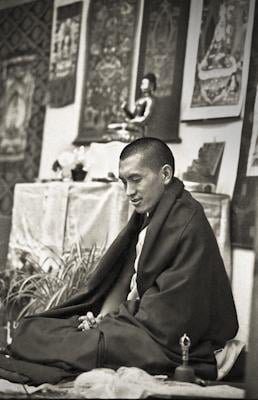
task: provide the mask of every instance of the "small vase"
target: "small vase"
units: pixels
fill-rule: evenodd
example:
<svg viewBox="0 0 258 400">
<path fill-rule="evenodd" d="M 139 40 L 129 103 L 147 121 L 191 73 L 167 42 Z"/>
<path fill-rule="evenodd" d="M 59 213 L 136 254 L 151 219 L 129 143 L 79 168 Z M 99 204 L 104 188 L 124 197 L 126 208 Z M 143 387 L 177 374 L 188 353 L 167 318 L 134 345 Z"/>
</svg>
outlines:
<svg viewBox="0 0 258 400">
<path fill-rule="evenodd" d="M 72 177 L 73 181 L 83 181 L 85 178 L 87 174 L 87 171 L 86 171 L 81 168 L 75 168 L 71 170 Z"/>
<path fill-rule="evenodd" d="M 71 170 L 72 177 L 74 181 L 84 181 L 85 178 L 87 174 L 87 171 L 84 170 L 82 165 L 76 167 Z"/>
</svg>

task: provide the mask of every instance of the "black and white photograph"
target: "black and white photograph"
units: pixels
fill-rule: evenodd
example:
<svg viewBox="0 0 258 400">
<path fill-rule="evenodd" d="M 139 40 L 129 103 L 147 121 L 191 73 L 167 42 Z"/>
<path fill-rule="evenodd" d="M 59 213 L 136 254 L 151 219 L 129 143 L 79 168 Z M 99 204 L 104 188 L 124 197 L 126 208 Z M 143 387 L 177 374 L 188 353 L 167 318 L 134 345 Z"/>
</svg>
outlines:
<svg viewBox="0 0 258 400">
<path fill-rule="evenodd" d="M 254 399 L 258 398 L 258 146 L 258 0 L 0 0 L 0 399 L 209 399 Z"/>
</svg>

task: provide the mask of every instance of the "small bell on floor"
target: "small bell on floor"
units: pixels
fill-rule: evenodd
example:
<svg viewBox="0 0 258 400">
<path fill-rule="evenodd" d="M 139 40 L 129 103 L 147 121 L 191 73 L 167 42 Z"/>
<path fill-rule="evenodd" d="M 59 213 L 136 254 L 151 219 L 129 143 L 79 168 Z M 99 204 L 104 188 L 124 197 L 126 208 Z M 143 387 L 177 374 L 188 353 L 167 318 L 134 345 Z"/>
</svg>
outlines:
<svg viewBox="0 0 258 400">
<path fill-rule="evenodd" d="M 180 344 L 182 352 L 182 365 L 178 366 L 175 370 L 175 372 L 173 378 L 174 380 L 182 382 L 186 382 L 195 383 L 196 381 L 196 377 L 194 371 L 194 369 L 188 365 L 189 355 L 189 348 L 191 344 L 190 338 L 185 334 L 180 338 Z"/>
</svg>

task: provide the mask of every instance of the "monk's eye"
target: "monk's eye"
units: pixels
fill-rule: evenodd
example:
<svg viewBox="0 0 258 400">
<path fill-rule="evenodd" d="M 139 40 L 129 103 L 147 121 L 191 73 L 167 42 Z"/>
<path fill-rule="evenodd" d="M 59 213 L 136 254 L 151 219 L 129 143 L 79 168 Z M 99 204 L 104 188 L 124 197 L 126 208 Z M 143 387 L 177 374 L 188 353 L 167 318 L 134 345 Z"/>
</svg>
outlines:
<svg viewBox="0 0 258 400">
<path fill-rule="evenodd" d="M 135 176 L 137 177 L 133 177 L 132 176 L 131 181 L 135 183 L 139 183 L 141 181 L 141 177 Z"/>
</svg>

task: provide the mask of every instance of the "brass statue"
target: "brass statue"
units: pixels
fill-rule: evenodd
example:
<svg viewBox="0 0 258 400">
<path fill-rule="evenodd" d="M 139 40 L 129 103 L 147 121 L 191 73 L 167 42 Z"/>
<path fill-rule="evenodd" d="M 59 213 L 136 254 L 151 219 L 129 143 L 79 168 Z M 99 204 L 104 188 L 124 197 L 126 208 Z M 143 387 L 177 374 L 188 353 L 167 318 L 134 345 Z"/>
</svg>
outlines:
<svg viewBox="0 0 258 400">
<path fill-rule="evenodd" d="M 154 106 L 155 102 L 155 98 L 154 93 L 156 89 L 156 78 L 153 73 L 149 73 L 144 75 L 142 79 L 140 88 L 141 90 L 141 95 L 135 102 L 134 109 L 132 110 L 129 109 L 127 102 L 124 101 L 121 106 L 121 107 L 124 112 L 126 117 L 124 122 L 116 123 L 112 123 L 108 125 L 108 130 L 113 132 L 115 131 L 119 140 L 129 141 L 147 135 L 147 129 L 148 123 L 153 113 Z"/>
</svg>

